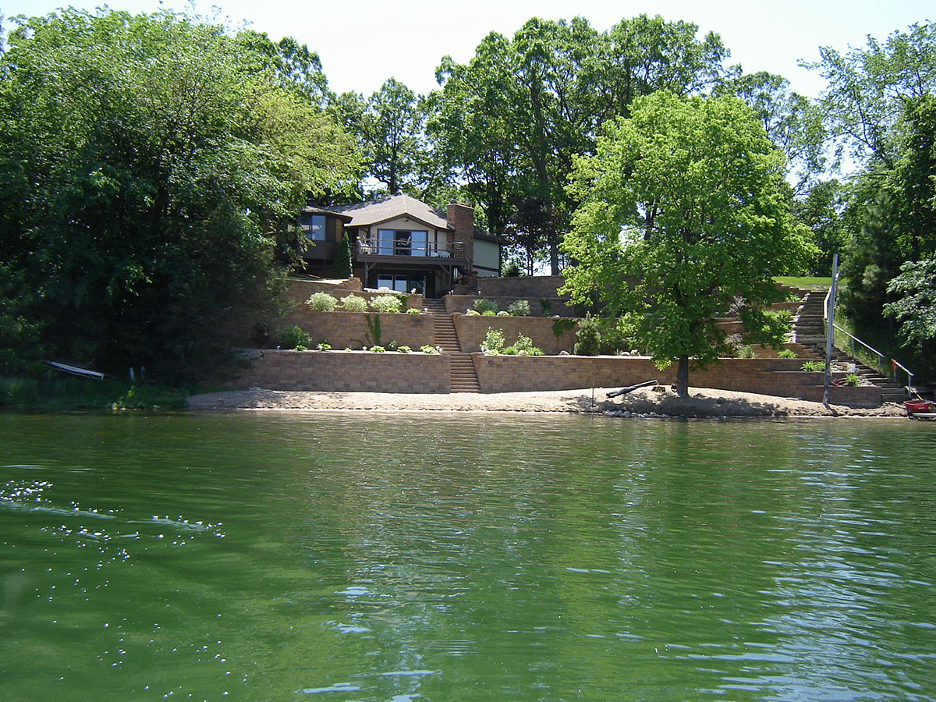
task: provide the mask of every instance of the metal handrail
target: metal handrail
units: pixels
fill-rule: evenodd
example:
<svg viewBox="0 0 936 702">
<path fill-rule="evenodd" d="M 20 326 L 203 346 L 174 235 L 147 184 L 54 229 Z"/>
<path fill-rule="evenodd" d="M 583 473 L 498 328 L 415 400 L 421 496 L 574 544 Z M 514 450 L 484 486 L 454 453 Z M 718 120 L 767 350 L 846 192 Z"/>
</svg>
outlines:
<svg viewBox="0 0 936 702">
<path fill-rule="evenodd" d="M 886 356 L 863 341 L 853 335 L 833 322 L 833 330 L 844 334 L 852 343 L 851 355 L 855 357 L 855 345 L 856 343 L 865 349 L 871 352 L 873 356 L 877 357 L 878 364 L 878 371 L 883 375 L 892 377 L 896 382 L 896 371 L 898 367 L 907 374 L 907 389 L 912 391 L 914 374 L 907 368 L 895 359 L 890 359 L 890 365 L 889 372 L 885 361 L 887 360 Z M 829 309 L 831 294 L 831 287 L 825 298 L 823 308 L 823 314 L 824 322 L 828 323 L 829 317 Z"/>
</svg>

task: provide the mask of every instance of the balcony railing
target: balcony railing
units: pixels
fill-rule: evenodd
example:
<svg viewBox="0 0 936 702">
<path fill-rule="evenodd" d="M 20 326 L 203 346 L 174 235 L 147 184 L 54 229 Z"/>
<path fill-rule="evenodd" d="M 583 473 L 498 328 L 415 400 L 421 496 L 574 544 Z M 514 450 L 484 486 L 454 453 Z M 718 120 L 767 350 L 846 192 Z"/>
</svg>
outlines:
<svg viewBox="0 0 936 702">
<path fill-rule="evenodd" d="M 455 242 L 451 244 L 431 242 L 416 242 L 398 239 L 394 241 L 369 238 L 359 240 L 357 246 L 357 254 L 365 256 L 375 256 L 421 258 L 437 258 L 460 259 L 464 257 L 464 248 L 462 242 Z"/>
</svg>

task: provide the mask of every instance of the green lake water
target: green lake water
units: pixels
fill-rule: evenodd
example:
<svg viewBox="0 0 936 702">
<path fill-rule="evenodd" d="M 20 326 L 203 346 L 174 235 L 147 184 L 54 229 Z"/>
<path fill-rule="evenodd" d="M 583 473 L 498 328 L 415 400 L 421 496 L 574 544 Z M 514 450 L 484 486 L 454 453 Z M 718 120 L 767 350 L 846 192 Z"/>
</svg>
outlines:
<svg viewBox="0 0 936 702">
<path fill-rule="evenodd" d="M 762 700 L 935 700 L 936 692 L 936 424 L 904 421 L 688 422 L 556 416 L 267 412 L 234 414 L 0 414 L 0 702 L 129 702 L 154 700 L 359 701 Z"/>
</svg>

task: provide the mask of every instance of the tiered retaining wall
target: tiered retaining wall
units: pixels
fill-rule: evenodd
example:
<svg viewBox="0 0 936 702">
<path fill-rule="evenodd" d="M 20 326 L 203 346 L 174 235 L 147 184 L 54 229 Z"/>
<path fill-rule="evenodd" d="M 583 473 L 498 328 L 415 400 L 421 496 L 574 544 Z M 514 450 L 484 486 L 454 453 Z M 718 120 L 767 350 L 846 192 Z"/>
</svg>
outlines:
<svg viewBox="0 0 936 702">
<path fill-rule="evenodd" d="M 335 350 L 351 347 L 359 348 L 367 339 L 368 330 L 367 317 L 374 318 L 379 316 L 381 328 L 381 343 L 385 345 L 391 341 L 417 349 L 424 345 L 434 345 L 434 317 L 429 314 L 407 314 L 403 313 L 385 314 L 342 312 L 313 312 L 305 304 L 293 309 L 284 319 L 284 324 L 294 324 L 300 327 L 310 335 L 313 345 L 327 340 Z"/>
<path fill-rule="evenodd" d="M 521 333 L 531 339 L 534 346 L 539 348 L 547 355 L 556 355 L 563 351 L 571 353 L 575 342 L 575 335 L 577 331 L 577 321 L 571 330 L 564 331 L 559 339 L 552 330 L 559 318 L 523 317 L 474 316 L 456 314 L 453 317 L 462 350 L 469 352 L 480 352 L 480 345 L 486 335 L 488 328 L 503 330 L 506 345 L 512 345 Z"/>
<path fill-rule="evenodd" d="M 252 360 L 250 368 L 239 376 L 221 385 L 230 388 L 257 387 L 274 390 L 343 391 L 410 393 L 448 393 L 450 389 L 449 356 L 415 353 L 374 353 L 359 351 L 332 351 L 328 352 L 304 351 L 266 350 Z"/>
<path fill-rule="evenodd" d="M 361 281 L 353 277 L 339 283 L 319 281 L 287 280 L 287 286 L 282 297 L 289 302 L 291 309 L 282 323 L 287 324 L 299 324 L 289 319 L 295 312 L 308 309 L 304 303 L 313 294 L 319 292 L 325 292 L 332 295 L 340 305 L 340 299 L 352 293 L 369 301 L 374 298 L 389 293 L 380 293 L 362 290 Z M 407 307 L 421 310 L 423 306 L 423 295 L 409 294 L 407 298 Z"/>
<path fill-rule="evenodd" d="M 264 351 L 240 377 L 226 383 L 225 387 L 260 387 L 279 390 L 356 391 L 415 393 L 449 393 L 449 356 L 442 355 L 351 352 L 328 352 Z M 647 358 L 556 356 L 530 357 L 488 356 L 472 354 L 483 393 L 557 390 L 596 387 L 620 387 L 654 379 L 665 385 L 675 382 L 675 365 L 661 372 Z M 723 363 L 703 371 L 690 371 L 690 386 L 749 392 L 820 401 L 823 395 L 822 374 L 799 371 L 801 362 L 796 359 L 725 359 Z M 859 407 L 875 407 L 881 404 L 881 389 L 873 386 L 831 387 L 830 398 L 831 403 Z M 844 374 L 834 374 L 836 380 Z"/>
<path fill-rule="evenodd" d="M 598 387 L 619 387 L 654 379 L 663 384 L 675 383 L 676 364 L 662 371 L 658 370 L 647 357 L 611 357 L 550 356 L 536 357 L 489 356 L 476 353 L 473 358 L 483 393 L 536 391 Z M 823 395 L 823 374 L 800 371 L 802 361 L 798 359 L 724 359 L 720 365 L 714 365 L 705 370 L 690 370 L 689 386 L 774 395 L 821 402 Z M 831 387 L 830 402 L 844 405 L 875 407 L 881 405 L 881 389 L 873 386 L 851 387 Z M 838 373 L 832 376 L 837 380 L 846 374 Z"/>
<path fill-rule="evenodd" d="M 499 296 L 483 294 L 479 295 L 446 295 L 443 299 L 448 313 L 464 313 L 468 310 L 473 309 L 474 300 L 481 298 L 491 300 L 497 303 L 498 310 L 506 311 L 513 302 L 520 300 L 527 300 L 530 306 L 530 312 L 532 316 L 543 316 L 544 312 L 542 304 L 542 298 L 538 297 L 506 296 Z M 549 315 L 571 316 L 575 314 L 571 307 L 564 300 L 557 297 L 549 298 Z"/>
</svg>

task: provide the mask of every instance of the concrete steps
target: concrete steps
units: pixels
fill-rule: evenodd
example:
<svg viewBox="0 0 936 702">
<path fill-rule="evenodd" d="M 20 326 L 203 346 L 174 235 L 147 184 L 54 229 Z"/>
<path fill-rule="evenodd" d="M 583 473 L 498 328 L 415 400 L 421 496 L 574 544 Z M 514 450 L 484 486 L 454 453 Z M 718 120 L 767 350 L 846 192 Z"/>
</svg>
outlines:
<svg viewBox="0 0 936 702">
<path fill-rule="evenodd" d="M 824 315 L 824 292 L 808 292 L 795 320 L 793 339 L 802 345 L 821 359 L 825 359 L 826 349 L 826 339 Z M 863 380 L 881 388 L 883 402 L 901 402 L 908 399 L 907 390 L 888 378 L 883 376 L 876 370 L 866 366 L 834 346 L 832 352 L 832 361 L 840 363 L 855 363 L 856 372 Z"/>
<path fill-rule="evenodd" d="M 471 355 L 462 351 L 452 316 L 447 314 L 438 314 L 435 316 L 434 341 L 435 345 L 442 349 L 442 353 L 450 357 L 450 391 L 479 393 L 480 385 Z"/>
</svg>

